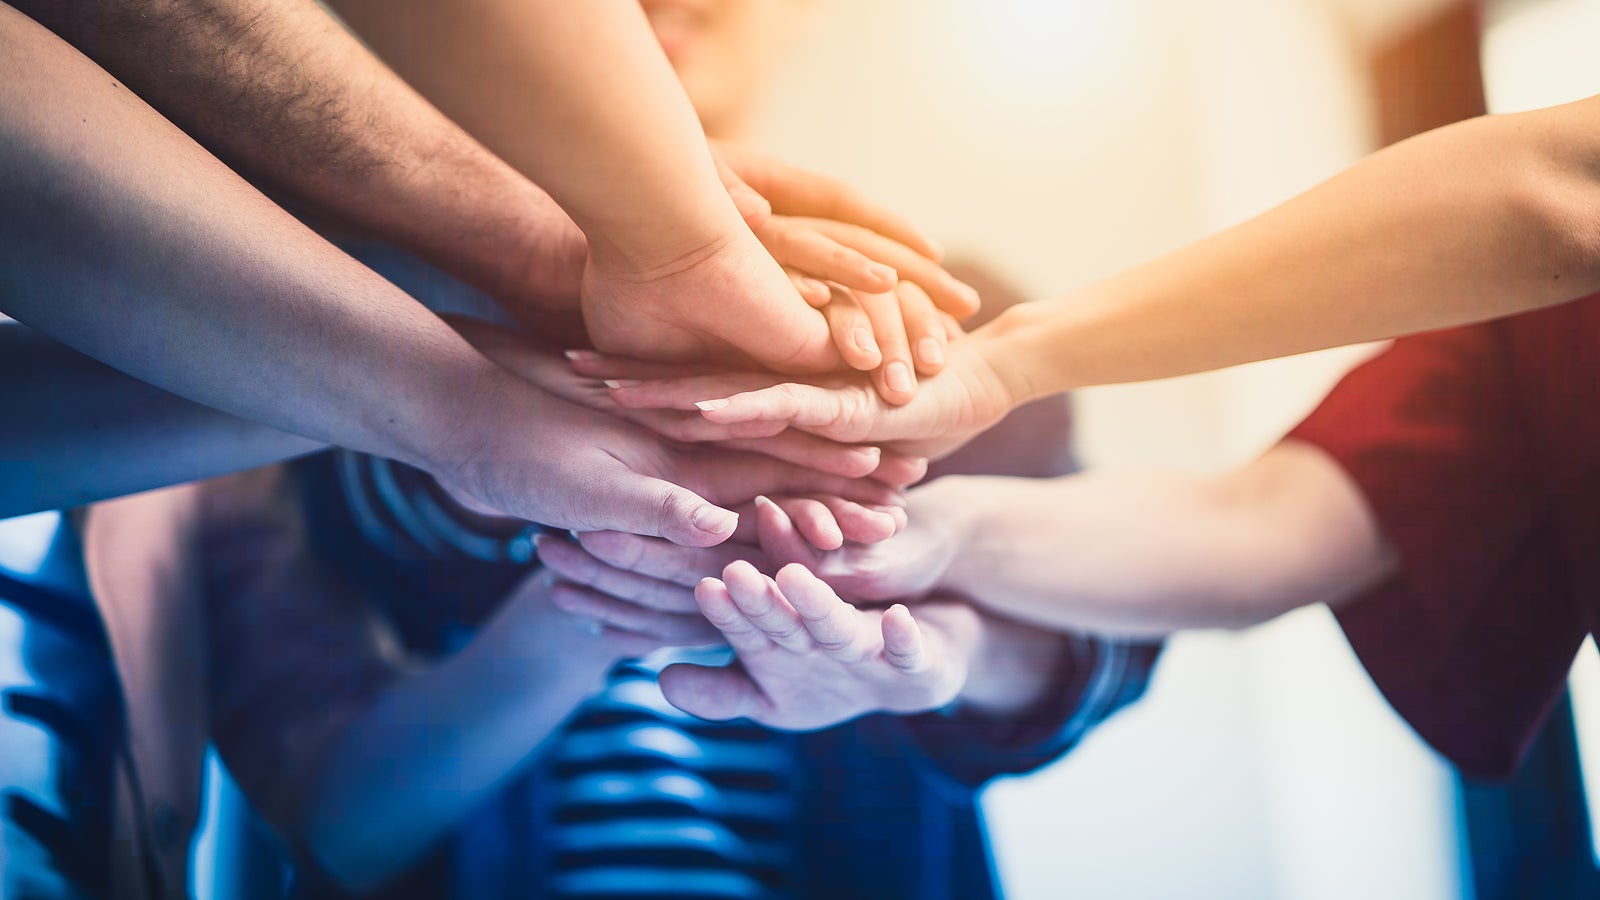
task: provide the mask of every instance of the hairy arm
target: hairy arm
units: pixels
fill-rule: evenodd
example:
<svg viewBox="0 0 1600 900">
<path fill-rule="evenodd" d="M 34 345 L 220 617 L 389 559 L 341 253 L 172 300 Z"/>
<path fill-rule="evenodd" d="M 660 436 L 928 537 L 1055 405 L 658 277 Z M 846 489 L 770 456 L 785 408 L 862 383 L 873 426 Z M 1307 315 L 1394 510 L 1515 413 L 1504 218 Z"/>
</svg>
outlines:
<svg viewBox="0 0 1600 900">
<path fill-rule="evenodd" d="M 428 311 L 294 220 L 165 121 L 106 73 L 8 6 L 0 6 L 0 311 L 128 374 L 221 410 L 318 440 L 332 441 L 430 465 L 463 417 L 459 397 L 506 383 L 507 377 Z"/>
<path fill-rule="evenodd" d="M 552 308 L 576 296 L 584 258 L 583 237 L 553 200 L 462 131 L 382 64 L 312 0 L 18 0 L 13 4 L 57 32 L 204 145 L 236 167 L 327 217 L 405 248 L 504 299 Z"/>
<path fill-rule="evenodd" d="M 1247 627 L 1311 602 L 1339 603 L 1390 574 L 1395 562 L 1358 490 L 1325 452 L 1291 440 L 1276 447 L 1253 464 L 1220 478 L 1151 475 L 1147 473 L 1090 473 L 1046 482 L 991 478 L 947 478 L 924 489 L 909 511 L 913 518 L 969 509 L 951 536 L 956 554 L 937 584 L 1007 616 L 1044 625 L 1136 637 L 1160 636 L 1187 627 Z"/>
</svg>

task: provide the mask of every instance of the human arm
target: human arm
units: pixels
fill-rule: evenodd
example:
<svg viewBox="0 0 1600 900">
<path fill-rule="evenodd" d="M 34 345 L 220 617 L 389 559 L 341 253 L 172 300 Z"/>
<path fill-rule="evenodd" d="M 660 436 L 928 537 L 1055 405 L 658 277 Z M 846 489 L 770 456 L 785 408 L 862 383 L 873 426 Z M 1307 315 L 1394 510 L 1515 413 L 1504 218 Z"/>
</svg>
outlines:
<svg viewBox="0 0 1600 900">
<path fill-rule="evenodd" d="M 387 69 L 312 0 L 129 0 L 57 2 L 18 0 L 12 4 L 51 28 L 230 165 L 292 198 L 297 205 L 408 250 L 473 283 L 533 320 L 558 314 L 577 293 L 587 250 L 583 235 L 553 199 L 474 140 Z"/>
<path fill-rule="evenodd" d="M 1312 446 L 1287 441 L 1247 467 L 1220 477 L 1160 475 L 1140 472 L 1093 472 L 1049 480 L 951 475 L 910 492 L 907 529 L 882 542 L 821 552 L 790 528 L 779 513 L 765 509 L 758 520 L 764 552 L 776 564 L 802 564 L 852 602 L 883 602 L 941 594 L 959 596 L 985 609 L 1046 628 L 1135 637 L 1157 637 L 1185 627 L 1246 627 L 1308 603 L 1348 599 L 1391 573 L 1394 563 L 1362 496 L 1334 461 Z M 644 564 L 655 545 L 627 536 L 593 543 L 608 558 Z"/>
<path fill-rule="evenodd" d="M 201 535 L 209 616 L 213 739 L 242 788 L 291 843 L 348 889 L 367 890 L 406 870 L 509 776 L 574 709 L 597 689 L 612 661 L 668 642 L 706 640 L 710 630 L 696 614 L 638 614 L 632 630 L 594 628 L 557 608 L 561 600 L 544 574 L 515 577 L 515 567 L 432 558 L 431 566 L 454 566 L 455 586 L 468 593 L 507 581 L 516 584 L 463 650 L 436 660 L 404 651 L 386 614 L 412 601 L 451 603 L 423 586 L 404 596 L 383 593 L 394 585 L 365 568 L 365 560 L 402 579 L 402 567 L 358 512 L 383 497 L 367 492 L 359 503 L 338 488 L 312 478 L 312 471 L 334 471 L 328 459 L 299 465 L 301 485 L 277 468 L 205 483 Z"/>
<path fill-rule="evenodd" d="M 830 299 L 823 280 L 866 291 L 890 291 L 899 277 L 916 279 L 946 311 L 965 316 L 977 308 L 977 295 L 937 266 L 938 249 L 910 224 L 838 182 L 727 144 L 716 145 L 717 170 L 679 85 L 636 4 L 628 0 L 573 5 L 480 0 L 465 5 L 434 0 L 339 0 L 332 7 L 374 50 L 453 119 L 517 169 L 551 190 L 590 235 L 592 255 L 584 295 L 585 316 L 598 346 L 642 355 L 687 356 L 743 351 L 766 364 L 814 369 L 825 362 L 826 322 L 779 279 L 766 251 L 796 275 L 795 283 L 815 306 Z M 893 338 L 901 314 L 897 308 L 867 324 L 877 339 L 859 347 L 853 328 L 834 328 L 834 344 L 848 365 L 867 370 L 911 360 L 911 346 Z M 912 391 L 890 389 L 886 377 L 879 380 L 888 397 L 902 403 Z M 787 357 L 805 344 L 805 361 Z"/>
<path fill-rule="evenodd" d="M 0 430 L 0 467 L 12 473 L 0 478 L 0 518 L 74 506 L 264 464 L 316 450 L 320 443 L 230 415 L 171 394 L 95 361 L 20 324 L 0 319 L 0 418 L 23 426 Z"/>
<path fill-rule="evenodd" d="M 331 741 L 302 786 L 307 798 L 295 826 L 311 855 L 346 888 L 365 891 L 388 881 L 416 861 L 531 757 L 584 700 L 596 693 L 614 662 L 670 643 L 706 643 L 715 635 L 697 616 L 638 610 L 630 618 L 631 630 L 591 628 L 591 618 L 566 612 L 560 604 L 569 603 L 581 611 L 583 600 L 564 601 L 547 574 L 536 574 L 517 589 L 467 648 L 422 670 L 410 672 L 391 683 Z"/>
<path fill-rule="evenodd" d="M 1588 295 L 1600 287 L 1600 149 L 1600 97 L 1563 106 L 1513 115 L 1480 118 L 1435 130 L 1383 150 L 1316 188 L 1246 223 L 1064 298 L 1019 306 L 970 336 L 971 354 L 952 357 L 941 379 L 955 368 L 971 374 L 971 385 L 950 378 L 947 392 L 928 379 L 913 403 L 890 409 L 850 384 L 780 386 L 741 395 L 738 384 L 728 393 L 700 391 L 692 400 L 732 402 L 705 414 L 714 421 L 784 420 L 832 437 L 879 441 L 926 440 L 992 420 L 1022 401 L 1079 386 L 1157 378 L 1522 312 Z"/>
</svg>

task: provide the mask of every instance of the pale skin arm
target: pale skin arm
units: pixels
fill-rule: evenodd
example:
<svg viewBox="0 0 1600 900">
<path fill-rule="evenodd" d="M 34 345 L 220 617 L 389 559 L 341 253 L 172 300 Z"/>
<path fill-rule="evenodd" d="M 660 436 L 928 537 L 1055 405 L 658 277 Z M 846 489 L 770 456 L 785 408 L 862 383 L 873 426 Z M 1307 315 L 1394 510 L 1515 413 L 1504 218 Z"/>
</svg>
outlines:
<svg viewBox="0 0 1600 900">
<path fill-rule="evenodd" d="M 787 385 L 748 376 L 692 379 L 621 388 L 613 392 L 623 406 L 692 408 L 698 401 L 713 422 L 781 421 L 837 440 L 912 441 L 927 453 L 946 452 L 1027 400 L 1085 386 L 1174 376 L 1284 355 L 1511 315 L 1571 300 L 1600 290 L 1600 97 L 1529 113 L 1480 118 L 1428 132 L 1377 153 L 1326 183 L 1246 223 L 1064 299 L 1021 305 L 950 348 L 950 363 L 905 406 L 889 407 L 857 380 Z M 635 378 L 626 363 L 581 364 L 584 374 L 613 379 Z"/>
<path fill-rule="evenodd" d="M 908 530 L 883 543 L 803 556 L 792 550 L 787 557 L 804 563 L 847 598 L 870 600 L 936 592 L 958 594 L 987 609 L 1042 626 L 1145 639 L 1188 628 L 1247 627 L 1309 603 L 1339 604 L 1389 576 L 1397 564 L 1358 488 L 1320 448 L 1289 440 L 1240 470 L 1218 476 L 1165 475 L 1145 472 L 1093 472 L 1044 481 L 978 476 L 949 476 L 911 493 Z"/>
<path fill-rule="evenodd" d="M 936 265 L 937 248 L 908 223 L 840 183 L 723 144 L 718 150 L 721 180 L 687 99 L 634 0 L 604 0 L 584 4 L 474 0 L 465 4 L 422 0 L 340 0 L 332 5 L 344 20 L 403 76 L 486 146 L 555 195 L 588 234 L 591 252 L 583 289 L 585 320 L 598 347 L 642 356 L 684 358 L 740 352 L 786 370 L 817 371 L 838 359 L 855 368 L 878 371 L 878 387 L 892 402 L 905 402 L 914 392 L 914 371 L 937 372 L 941 348 L 923 349 L 914 366 L 898 303 L 872 304 L 872 316 L 821 314 L 808 307 L 829 302 L 826 280 L 881 295 L 894 289 L 898 274 L 920 280 L 945 309 L 963 316 L 977 309 L 977 295 Z M 767 252 L 796 275 L 792 287 Z M 913 306 L 913 323 L 930 321 Z"/>
</svg>

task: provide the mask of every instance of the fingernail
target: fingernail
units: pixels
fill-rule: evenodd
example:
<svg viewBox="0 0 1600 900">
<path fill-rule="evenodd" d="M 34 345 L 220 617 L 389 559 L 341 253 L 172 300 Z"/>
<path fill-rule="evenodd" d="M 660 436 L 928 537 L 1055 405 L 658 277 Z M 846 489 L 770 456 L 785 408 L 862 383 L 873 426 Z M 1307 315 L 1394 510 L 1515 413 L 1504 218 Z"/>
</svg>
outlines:
<svg viewBox="0 0 1600 900">
<path fill-rule="evenodd" d="M 564 352 L 565 357 L 571 361 L 577 362 L 582 361 L 597 361 L 602 358 L 600 354 L 592 351 L 569 349 Z"/>
<path fill-rule="evenodd" d="M 898 361 L 888 364 L 885 370 L 885 382 L 890 389 L 899 392 L 908 392 L 914 390 L 914 381 L 909 366 L 903 362 Z"/>
<path fill-rule="evenodd" d="M 808 289 L 816 293 L 826 296 L 831 294 L 831 290 L 826 283 L 816 279 L 807 277 L 803 280 Z"/>
<path fill-rule="evenodd" d="M 696 529 L 712 534 L 722 534 L 734 531 L 739 517 L 733 512 L 712 506 L 703 506 L 693 514 L 691 522 Z"/>
<path fill-rule="evenodd" d="M 875 354 L 880 352 L 870 327 L 860 326 L 855 329 L 853 335 L 856 345 L 864 352 Z"/>
<path fill-rule="evenodd" d="M 942 342 L 932 337 L 925 337 L 919 341 L 918 346 L 919 355 L 926 364 L 933 365 L 941 365 L 945 362 Z"/>
<path fill-rule="evenodd" d="M 978 291 L 974 288 L 963 283 L 959 283 L 960 292 L 975 309 L 981 307 L 981 297 Z"/>
<path fill-rule="evenodd" d="M 935 240 L 924 236 L 924 240 L 928 243 L 930 250 L 934 253 L 935 257 L 941 258 L 946 255 L 946 249 L 942 244 Z"/>
<path fill-rule="evenodd" d="M 758 507 L 775 507 L 776 505 L 772 500 L 764 495 L 757 495 L 754 499 L 754 504 Z"/>
<path fill-rule="evenodd" d="M 641 382 L 637 380 L 626 380 L 608 379 L 603 382 L 609 389 L 620 389 L 638 386 Z"/>
<path fill-rule="evenodd" d="M 731 402 L 727 399 L 714 399 L 716 400 L 696 401 L 695 406 L 699 409 L 706 412 L 720 410 L 728 407 Z"/>
<path fill-rule="evenodd" d="M 874 263 L 869 266 L 869 273 L 880 280 L 891 284 L 898 283 L 898 273 L 894 268 L 880 263 Z"/>
</svg>

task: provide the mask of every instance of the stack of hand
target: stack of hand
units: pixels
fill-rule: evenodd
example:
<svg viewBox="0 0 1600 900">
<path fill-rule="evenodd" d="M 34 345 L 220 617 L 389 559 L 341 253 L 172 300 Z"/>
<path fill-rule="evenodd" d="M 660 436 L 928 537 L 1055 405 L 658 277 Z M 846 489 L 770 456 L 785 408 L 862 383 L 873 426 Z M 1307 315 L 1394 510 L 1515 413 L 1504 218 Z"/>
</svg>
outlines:
<svg viewBox="0 0 1600 900">
<path fill-rule="evenodd" d="M 915 619 L 907 607 L 850 605 L 812 572 L 832 560 L 838 575 L 851 571 L 852 552 L 901 534 L 874 559 L 894 559 L 895 576 L 880 568 L 851 599 L 873 601 L 926 598 L 943 557 L 937 526 L 907 530 L 903 488 L 922 478 L 927 450 L 951 443 L 908 440 L 890 445 L 878 436 L 902 437 L 895 429 L 902 412 L 956 422 L 965 438 L 992 424 L 1010 408 L 968 345 L 957 319 L 976 310 L 976 293 L 943 270 L 936 247 L 908 225 L 838 183 L 723 148 L 718 150 L 724 181 L 758 243 L 738 237 L 657 272 L 617 273 L 591 258 L 586 262 L 582 311 L 594 346 L 565 352 L 565 360 L 523 337 L 470 319 L 451 322 L 482 354 L 569 407 L 568 423 L 542 439 L 564 444 L 553 452 L 568 464 L 592 464 L 593 485 L 583 505 L 543 521 L 572 530 L 575 541 L 540 538 L 539 555 L 558 579 L 549 596 L 560 609 L 598 622 L 619 646 L 631 651 L 725 639 L 738 656 L 738 666 L 715 668 L 675 665 L 662 674 L 666 696 L 687 711 L 710 718 L 746 717 L 777 728 L 815 729 L 873 711 L 925 711 L 956 699 L 987 630 L 974 609 L 954 598 L 921 599 Z M 629 495 L 631 483 L 649 479 L 662 496 L 659 522 L 620 521 L 607 490 Z M 701 496 L 727 508 L 681 514 Z M 695 401 L 738 394 L 731 403 L 697 406 Z"/>
</svg>

